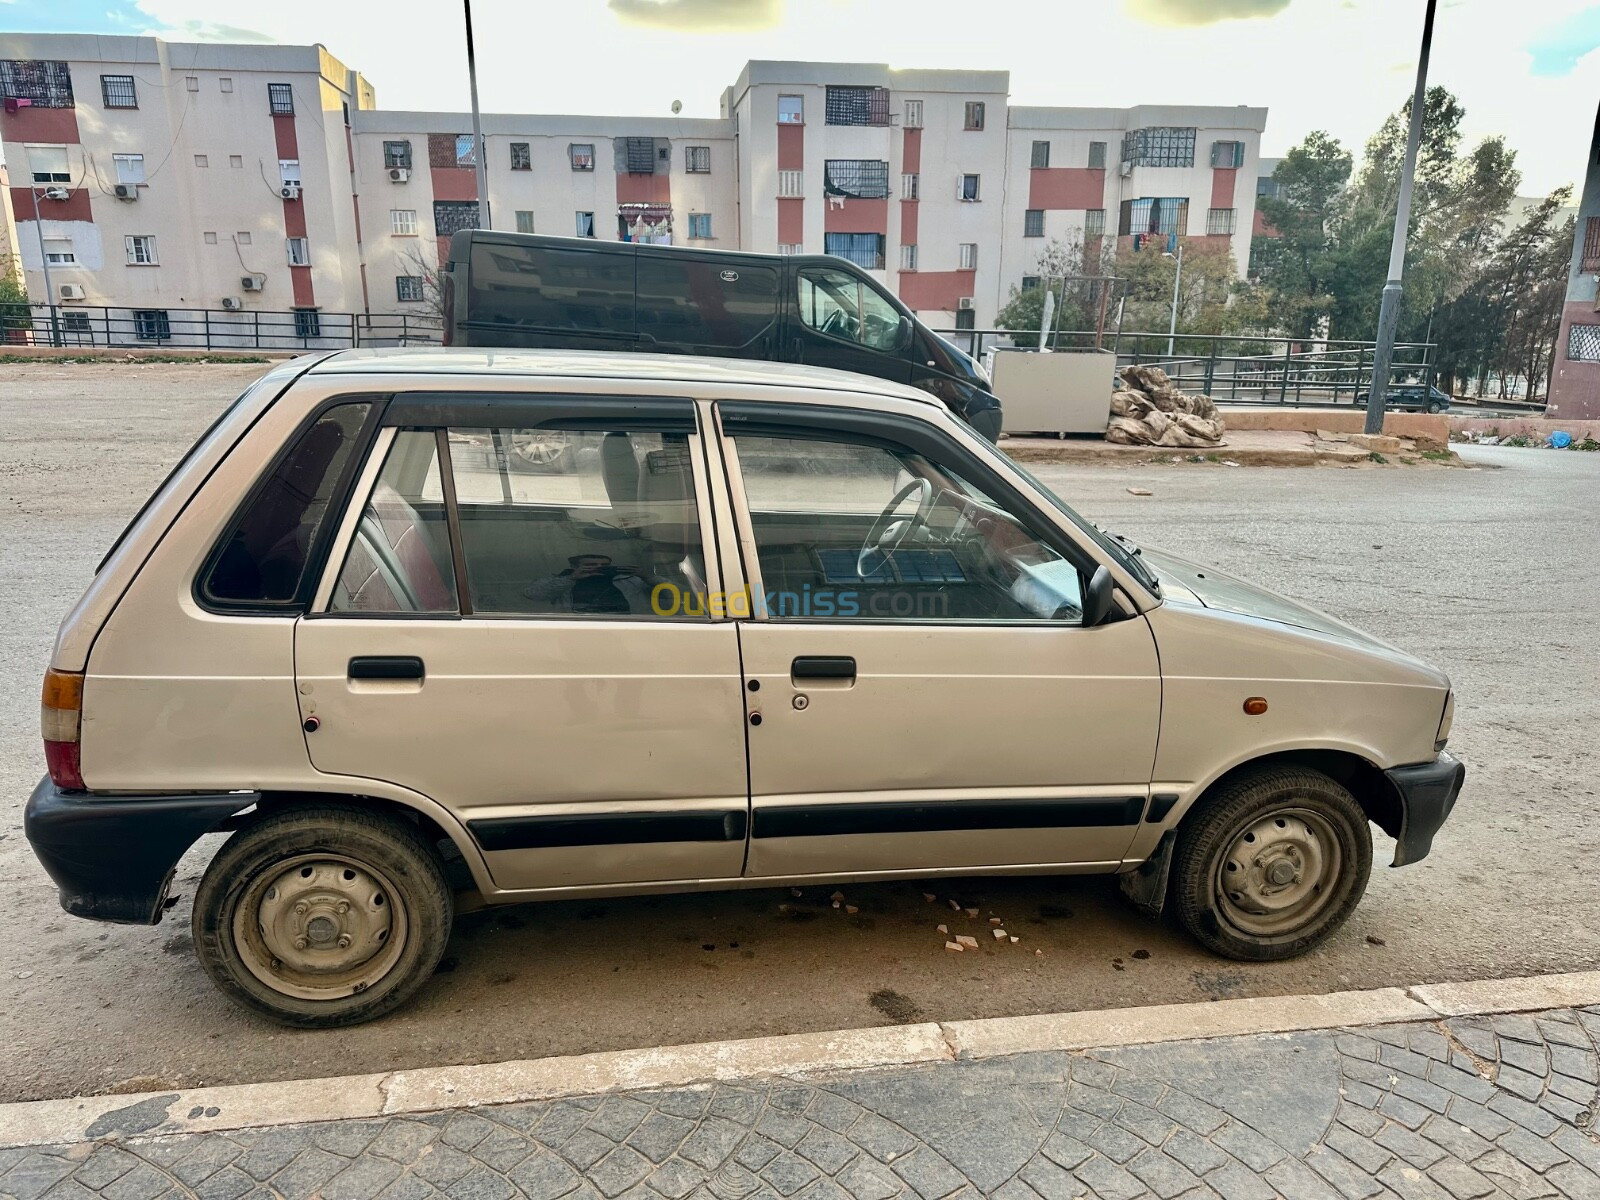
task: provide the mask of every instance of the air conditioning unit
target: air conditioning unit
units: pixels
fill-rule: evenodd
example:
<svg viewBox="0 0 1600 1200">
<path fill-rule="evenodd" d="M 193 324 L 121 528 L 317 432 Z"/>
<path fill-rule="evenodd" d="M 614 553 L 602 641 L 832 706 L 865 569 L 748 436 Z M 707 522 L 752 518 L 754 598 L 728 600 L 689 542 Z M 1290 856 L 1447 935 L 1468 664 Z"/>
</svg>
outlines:
<svg viewBox="0 0 1600 1200">
<path fill-rule="evenodd" d="M 66 202 L 70 197 L 70 193 L 69 189 L 62 187 L 50 187 L 45 189 L 43 194 L 45 199 L 58 202 Z"/>
<path fill-rule="evenodd" d="M 113 186 L 113 194 L 117 199 L 127 201 L 137 201 L 139 197 L 139 190 L 136 184 L 118 184 Z"/>
<path fill-rule="evenodd" d="M 226 296 L 221 298 L 220 302 L 222 309 L 230 311 L 240 310 L 243 306 L 243 302 L 242 298 L 234 296 Z"/>
<path fill-rule="evenodd" d="M 974 309 L 974 297 L 959 297 L 957 306 L 959 311 L 970 311 Z"/>
<path fill-rule="evenodd" d="M 242 289 L 246 291 L 260 291 L 263 289 L 265 280 L 264 276 L 257 274 L 242 276 L 240 282 Z"/>
<path fill-rule="evenodd" d="M 402 184 L 408 182 L 410 174 L 409 168 L 388 168 L 388 177 L 390 182 Z"/>
<path fill-rule="evenodd" d="M 59 291 L 60 299 L 64 301 L 80 301 L 85 299 L 85 288 L 81 285 L 68 283 L 60 285 Z"/>
<path fill-rule="evenodd" d="M 287 201 L 295 201 L 300 199 L 301 193 L 301 186 L 292 184 L 286 184 L 280 188 L 280 194 L 281 198 Z"/>
</svg>

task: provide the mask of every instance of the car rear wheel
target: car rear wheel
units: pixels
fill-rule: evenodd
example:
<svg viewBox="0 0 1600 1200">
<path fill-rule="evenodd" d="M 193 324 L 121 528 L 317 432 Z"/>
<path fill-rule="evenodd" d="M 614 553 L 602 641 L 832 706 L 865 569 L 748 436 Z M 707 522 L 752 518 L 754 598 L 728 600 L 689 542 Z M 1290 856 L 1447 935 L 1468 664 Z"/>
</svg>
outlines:
<svg viewBox="0 0 1600 1200">
<path fill-rule="evenodd" d="M 507 459 L 514 469 L 530 472 L 556 472 L 568 469 L 573 453 L 573 444 L 566 432 L 557 430 L 515 430 L 508 436 Z"/>
<path fill-rule="evenodd" d="M 1372 851 L 1366 816 L 1348 790 L 1321 772 L 1303 769 L 1274 769 L 1240 778 L 1207 799 L 1180 829 L 1172 869 L 1174 907 L 1181 925 L 1208 949 L 1232 959 L 1263 961 L 1291 958 L 1318 946 L 1341 926 L 1359 902 L 1370 874 Z"/>
<path fill-rule="evenodd" d="M 404 1003 L 433 974 L 448 939 L 453 912 L 452 898 L 436 853 L 414 828 L 403 822 L 352 808 L 293 809 L 267 818 L 236 833 L 213 859 L 196 894 L 191 927 L 201 964 L 219 988 L 237 1002 L 283 1024 L 301 1027 L 341 1027 L 375 1019 Z"/>
</svg>

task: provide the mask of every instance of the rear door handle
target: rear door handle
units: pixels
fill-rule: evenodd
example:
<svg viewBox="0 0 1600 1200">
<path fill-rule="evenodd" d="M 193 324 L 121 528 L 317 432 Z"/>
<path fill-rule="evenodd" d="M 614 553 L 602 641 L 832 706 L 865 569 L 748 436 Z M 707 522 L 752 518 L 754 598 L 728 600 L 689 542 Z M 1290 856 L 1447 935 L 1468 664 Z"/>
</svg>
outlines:
<svg viewBox="0 0 1600 1200">
<path fill-rule="evenodd" d="M 794 658 L 791 669 L 791 679 L 796 680 L 808 679 L 816 680 L 854 681 L 857 673 L 855 658 L 847 656 L 803 656 Z"/>
<path fill-rule="evenodd" d="M 348 665 L 348 679 L 353 680 L 411 680 L 422 681 L 425 676 L 424 661 L 418 656 L 368 656 L 350 658 Z"/>
</svg>

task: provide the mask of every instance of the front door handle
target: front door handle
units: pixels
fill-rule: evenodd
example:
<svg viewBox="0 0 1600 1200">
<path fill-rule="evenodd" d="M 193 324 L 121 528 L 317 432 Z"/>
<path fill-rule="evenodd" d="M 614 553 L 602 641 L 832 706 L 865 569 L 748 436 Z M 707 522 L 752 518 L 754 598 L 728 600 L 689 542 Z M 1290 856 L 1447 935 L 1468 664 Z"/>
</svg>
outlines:
<svg viewBox="0 0 1600 1200">
<path fill-rule="evenodd" d="M 366 656 L 349 659 L 347 677 L 351 680 L 409 680 L 422 681 L 425 676 L 424 662 L 419 656 Z"/>
<path fill-rule="evenodd" d="M 791 670 L 791 680 L 821 680 L 853 682 L 857 675 L 855 658 L 847 656 L 804 656 L 793 659 Z"/>
</svg>

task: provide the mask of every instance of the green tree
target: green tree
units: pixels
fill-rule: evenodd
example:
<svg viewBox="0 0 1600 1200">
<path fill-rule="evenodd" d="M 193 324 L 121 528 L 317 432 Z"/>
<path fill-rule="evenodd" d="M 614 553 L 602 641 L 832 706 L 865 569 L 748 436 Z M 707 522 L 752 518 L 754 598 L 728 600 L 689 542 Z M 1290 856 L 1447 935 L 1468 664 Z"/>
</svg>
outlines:
<svg viewBox="0 0 1600 1200">
<path fill-rule="evenodd" d="M 1353 166 L 1352 156 L 1339 141 L 1322 131 L 1313 131 L 1279 163 L 1273 175 L 1278 195 L 1260 201 L 1263 218 L 1275 236 L 1258 238 L 1253 276 L 1262 291 L 1261 303 L 1267 323 L 1290 337 L 1308 339 L 1316 335 L 1329 318 L 1335 301 L 1331 284 L 1336 271 L 1336 232 Z"/>
<path fill-rule="evenodd" d="M 1014 288 L 1008 302 L 997 315 L 997 326 L 1011 332 L 1012 341 L 1018 346 L 1030 348 L 1037 346 L 1047 290 L 1055 295 L 1056 311 L 1052 319 L 1052 328 L 1061 331 L 1074 331 L 1092 327 L 1094 319 L 1089 303 L 1089 289 L 1084 286 L 1085 258 L 1082 244 L 1057 238 L 1052 240 L 1041 249 L 1029 274 L 1038 276 L 1042 282 L 1037 286 L 1026 289 Z"/>
</svg>

